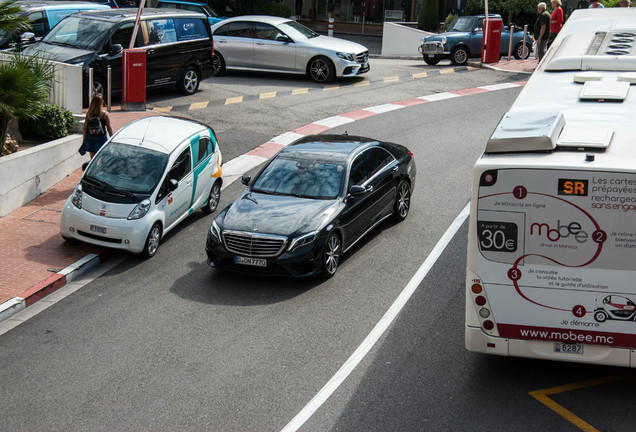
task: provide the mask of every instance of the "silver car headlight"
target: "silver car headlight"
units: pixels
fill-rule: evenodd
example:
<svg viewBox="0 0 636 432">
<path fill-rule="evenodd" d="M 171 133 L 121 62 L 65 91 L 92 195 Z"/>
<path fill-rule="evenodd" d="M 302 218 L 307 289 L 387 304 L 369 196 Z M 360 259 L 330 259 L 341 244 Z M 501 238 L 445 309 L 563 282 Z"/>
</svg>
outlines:
<svg viewBox="0 0 636 432">
<path fill-rule="evenodd" d="M 441 42 L 445 47 L 447 43 L 447 38 L 445 37 L 441 37 Z"/>
<path fill-rule="evenodd" d="M 211 224 L 210 228 L 210 232 L 211 234 L 218 243 L 222 243 L 221 238 L 221 231 L 215 219 Z"/>
<path fill-rule="evenodd" d="M 83 193 L 82 189 L 81 184 L 78 184 L 74 190 L 72 195 L 71 198 L 71 202 L 79 209 L 83 208 L 82 207 L 82 197 Z"/>
<path fill-rule="evenodd" d="M 351 61 L 355 61 L 355 54 L 351 53 L 337 52 L 336 55 L 341 58 L 345 60 Z"/>
<path fill-rule="evenodd" d="M 309 245 L 317 240 L 318 236 L 318 232 L 316 231 L 294 238 L 290 244 L 289 249 L 290 252 L 305 246 Z"/>
<path fill-rule="evenodd" d="M 133 210 L 130 214 L 127 219 L 130 220 L 134 220 L 143 218 L 147 213 L 150 209 L 151 203 L 149 199 L 145 199 L 139 203 Z"/>
</svg>

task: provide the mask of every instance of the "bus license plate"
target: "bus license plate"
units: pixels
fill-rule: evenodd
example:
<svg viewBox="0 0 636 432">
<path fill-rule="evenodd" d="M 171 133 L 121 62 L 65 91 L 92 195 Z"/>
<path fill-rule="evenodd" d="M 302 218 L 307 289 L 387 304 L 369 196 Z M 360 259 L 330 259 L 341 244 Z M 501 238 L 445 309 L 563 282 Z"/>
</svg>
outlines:
<svg viewBox="0 0 636 432">
<path fill-rule="evenodd" d="M 554 352 L 568 354 L 583 354 L 584 349 L 583 345 L 574 344 L 560 343 L 554 343 Z"/>
<path fill-rule="evenodd" d="M 246 257 L 236 256 L 235 259 L 235 263 L 238 264 L 261 267 L 266 267 L 266 260 L 264 259 L 258 258 Z"/>
<path fill-rule="evenodd" d="M 107 229 L 108 228 L 95 225 L 90 225 L 89 229 L 92 233 L 93 232 L 106 235 L 107 233 Z"/>
</svg>

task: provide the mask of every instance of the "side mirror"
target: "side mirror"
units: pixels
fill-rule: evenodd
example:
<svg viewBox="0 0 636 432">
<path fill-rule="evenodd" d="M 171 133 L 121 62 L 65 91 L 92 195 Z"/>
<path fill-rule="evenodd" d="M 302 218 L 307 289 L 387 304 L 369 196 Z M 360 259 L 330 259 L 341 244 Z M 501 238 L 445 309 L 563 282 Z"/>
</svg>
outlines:
<svg viewBox="0 0 636 432">
<path fill-rule="evenodd" d="M 278 35 L 276 39 L 277 41 L 282 42 L 288 43 L 292 42 L 291 38 L 289 36 L 285 35 Z"/>
<path fill-rule="evenodd" d="M 25 32 L 23 33 L 22 33 L 20 38 L 22 43 L 30 42 L 34 42 L 35 40 L 35 34 L 32 32 Z"/>
<path fill-rule="evenodd" d="M 251 177 L 248 175 L 243 175 L 241 178 L 241 183 L 244 185 L 248 186 L 251 180 Z"/>
<path fill-rule="evenodd" d="M 362 186 L 358 185 L 354 185 L 349 189 L 349 193 L 354 196 L 362 195 L 362 194 L 366 193 L 367 189 Z"/>
<path fill-rule="evenodd" d="M 110 54 L 113 55 L 117 54 L 123 51 L 123 48 L 121 44 L 113 44 L 111 47 Z"/>
<path fill-rule="evenodd" d="M 178 181 L 174 179 L 170 179 L 169 181 L 169 185 L 168 187 L 169 191 L 173 191 L 177 189 L 178 187 Z"/>
</svg>

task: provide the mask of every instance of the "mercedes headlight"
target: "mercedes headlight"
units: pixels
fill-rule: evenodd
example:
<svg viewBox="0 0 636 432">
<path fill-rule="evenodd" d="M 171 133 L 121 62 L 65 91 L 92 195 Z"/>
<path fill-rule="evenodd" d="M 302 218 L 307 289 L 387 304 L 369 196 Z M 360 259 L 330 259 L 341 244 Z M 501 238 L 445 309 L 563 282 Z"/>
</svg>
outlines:
<svg viewBox="0 0 636 432">
<path fill-rule="evenodd" d="M 337 52 L 336 55 L 341 58 L 350 61 L 355 61 L 355 54 L 351 53 Z"/>
<path fill-rule="evenodd" d="M 294 238 L 289 247 L 289 251 L 293 251 L 300 248 L 311 244 L 317 240 L 318 236 L 318 232 L 313 232 Z"/>
<path fill-rule="evenodd" d="M 222 243 L 221 238 L 221 231 L 215 219 L 211 224 L 210 228 L 210 232 L 212 236 L 218 243 Z"/>
</svg>

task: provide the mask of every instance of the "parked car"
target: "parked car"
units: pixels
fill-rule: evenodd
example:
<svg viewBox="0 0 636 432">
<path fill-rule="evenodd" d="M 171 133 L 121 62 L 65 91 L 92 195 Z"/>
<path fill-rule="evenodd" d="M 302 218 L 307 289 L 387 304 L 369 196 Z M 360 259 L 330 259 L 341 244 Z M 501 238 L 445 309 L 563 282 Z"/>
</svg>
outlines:
<svg viewBox="0 0 636 432">
<path fill-rule="evenodd" d="M 463 16 L 455 18 L 444 33 L 436 34 L 422 38 L 419 50 L 425 62 L 430 65 L 435 65 L 442 59 L 450 59 L 454 65 L 465 65 L 469 58 L 481 57 L 482 48 L 484 14 L 476 16 Z M 512 53 L 516 59 L 526 59 L 532 50 L 533 40 L 528 32 L 524 47 L 524 33 L 521 29 L 513 32 Z M 501 34 L 500 55 L 507 55 L 509 49 L 510 33 L 504 29 Z M 498 15 L 491 14 L 488 18 L 502 18 Z"/>
<path fill-rule="evenodd" d="M 369 56 L 368 49 L 362 45 L 341 39 L 321 35 L 295 21 L 273 16 L 239 16 L 224 20 L 214 25 L 212 30 L 215 47 L 214 54 L 214 64 L 216 73 L 220 75 L 228 69 L 305 74 L 318 83 L 330 82 L 339 77 L 353 77 L 369 71 Z"/>
<path fill-rule="evenodd" d="M 106 247 L 121 249 L 151 257 L 155 255 L 161 238 L 194 211 L 200 208 L 205 213 L 212 213 L 218 205 L 222 183 L 221 154 L 215 133 L 208 125 L 192 120 L 163 116 L 153 116 L 134 121 L 121 129 L 98 151 L 87 167 L 75 189 L 64 205 L 61 218 L 61 235 L 66 239 L 73 239 Z"/>
<path fill-rule="evenodd" d="M 220 212 L 213 222 L 208 233 L 206 248 L 209 266 L 246 273 L 284 275 L 297 277 L 321 274 L 325 277 L 333 276 L 339 265 L 341 256 L 375 227 L 391 216 L 398 221 L 404 220 L 409 214 L 411 195 L 416 179 L 416 165 L 412 153 L 403 145 L 346 135 L 316 135 L 305 137 L 281 150 L 253 179 L 246 175 L 241 180 L 247 187 L 233 203 Z"/>
<path fill-rule="evenodd" d="M 88 69 L 93 68 L 92 92 L 101 94 L 122 92 L 122 54 L 124 48 L 128 48 L 132 36 L 137 9 L 110 9 L 77 13 L 65 18 L 39 42 L 28 47 L 24 53 L 42 56 L 65 63 L 82 65 L 84 73 L 84 82 L 88 83 Z M 192 94 L 196 92 L 202 79 L 212 77 L 212 43 L 210 29 L 207 19 L 203 14 L 171 9 L 149 9 L 143 11 L 134 47 L 146 50 L 146 87 L 176 85 L 185 94 Z M 111 89 L 106 88 L 108 66 L 111 70 Z M 85 104 L 88 100 L 88 84 L 84 85 Z"/>
<path fill-rule="evenodd" d="M 80 11 L 103 9 L 108 9 L 108 6 L 86 1 L 82 2 L 69 0 L 70 1 L 20 1 L 15 4 L 20 7 L 22 11 L 20 15 L 26 17 L 30 24 L 31 28 L 30 30 L 21 34 L 17 32 L 6 32 L 0 29 L 0 49 L 16 49 L 20 50 L 27 45 L 38 41 L 63 18 L 73 13 Z"/>
<path fill-rule="evenodd" d="M 226 18 L 224 17 L 219 17 L 215 11 L 206 3 L 193 1 L 173 0 L 159 0 L 156 5 L 157 8 L 170 8 L 179 9 L 202 13 L 207 16 L 207 18 L 211 26 Z"/>
</svg>

